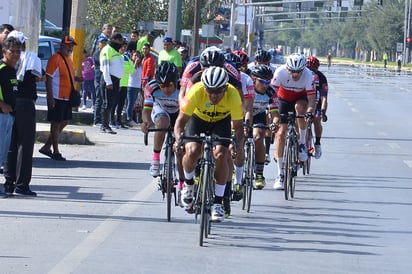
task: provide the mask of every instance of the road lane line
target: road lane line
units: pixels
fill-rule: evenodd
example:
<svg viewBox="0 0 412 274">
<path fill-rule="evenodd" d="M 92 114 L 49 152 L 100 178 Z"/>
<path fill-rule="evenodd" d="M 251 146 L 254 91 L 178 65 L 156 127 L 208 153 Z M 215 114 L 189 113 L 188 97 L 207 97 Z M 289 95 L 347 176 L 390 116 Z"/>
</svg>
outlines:
<svg viewBox="0 0 412 274">
<path fill-rule="evenodd" d="M 105 241 L 121 222 L 112 217 L 125 217 L 129 216 L 140 206 L 137 202 L 143 200 L 145 200 L 157 190 L 153 182 L 150 182 L 143 190 L 138 192 L 131 200 L 130 202 L 123 205 L 104 221 L 86 238 L 81 242 L 59 262 L 47 273 L 53 274 L 72 273 L 97 247 Z"/>
<path fill-rule="evenodd" d="M 404 160 L 404 163 L 410 168 L 412 168 L 412 160 Z"/>
<path fill-rule="evenodd" d="M 393 149 L 400 149 L 400 145 L 397 143 L 388 143 L 388 146 Z"/>
</svg>

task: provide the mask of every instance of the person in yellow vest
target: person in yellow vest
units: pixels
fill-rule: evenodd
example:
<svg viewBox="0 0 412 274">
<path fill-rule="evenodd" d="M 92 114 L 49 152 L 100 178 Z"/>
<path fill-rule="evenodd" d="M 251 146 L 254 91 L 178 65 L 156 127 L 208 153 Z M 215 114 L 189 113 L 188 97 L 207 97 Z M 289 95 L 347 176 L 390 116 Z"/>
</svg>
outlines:
<svg viewBox="0 0 412 274">
<path fill-rule="evenodd" d="M 116 95 L 119 91 L 120 81 L 124 74 L 124 57 L 119 51 L 123 45 L 124 41 L 123 36 L 119 33 L 115 33 L 117 34 L 112 35 L 109 43 L 101 50 L 100 55 L 100 69 L 102 73 L 101 82 L 101 89 L 103 102 L 102 105 L 102 119 L 101 132 L 106 133 L 112 134 L 116 134 L 109 125 L 111 110 L 113 106 Z"/>
<path fill-rule="evenodd" d="M 383 58 L 384 64 L 384 68 L 388 67 L 387 66 L 388 60 L 388 54 L 385 52 L 384 51 Z"/>
</svg>

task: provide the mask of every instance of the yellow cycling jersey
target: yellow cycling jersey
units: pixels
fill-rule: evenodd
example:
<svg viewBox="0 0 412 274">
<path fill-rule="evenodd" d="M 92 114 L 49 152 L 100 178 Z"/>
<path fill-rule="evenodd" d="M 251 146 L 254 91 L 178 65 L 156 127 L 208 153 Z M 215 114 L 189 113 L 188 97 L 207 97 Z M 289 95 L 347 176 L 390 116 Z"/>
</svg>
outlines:
<svg viewBox="0 0 412 274">
<path fill-rule="evenodd" d="M 227 89 L 224 94 L 223 98 L 215 105 L 211 104 L 203 84 L 200 81 L 191 87 L 181 103 L 180 110 L 183 113 L 190 116 L 194 114 L 206 122 L 217 122 L 231 115 L 231 120 L 242 120 L 243 118 L 242 103 L 241 98 L 236 88 L 229 84 Z"/>
</svg>

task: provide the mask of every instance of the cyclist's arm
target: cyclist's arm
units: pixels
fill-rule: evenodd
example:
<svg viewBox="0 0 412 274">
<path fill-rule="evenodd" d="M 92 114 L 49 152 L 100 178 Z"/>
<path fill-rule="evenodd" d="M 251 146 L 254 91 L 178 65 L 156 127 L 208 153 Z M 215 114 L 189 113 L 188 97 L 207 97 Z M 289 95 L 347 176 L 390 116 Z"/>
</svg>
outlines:
<svg viewBox="0 0 412 274">
<path fill-rule="evenodd" d="M 254 98 L 245 98 L 244 102 L 245 120 L 245 121 L 249 121 L 249 125 L 250 127 L 253 123 L 253 106 Z"/>
<path fill-rule="evenodd" d="M 174 134 L 176 142 L 176 143 L 179 142 L 180 137 L 183 135 L 185 127 L 191 116 L 188 115 L 183 113 L 184 112 L 179 112 L 179 114 L 176 120 L 174 128 Z"/>
</svg>

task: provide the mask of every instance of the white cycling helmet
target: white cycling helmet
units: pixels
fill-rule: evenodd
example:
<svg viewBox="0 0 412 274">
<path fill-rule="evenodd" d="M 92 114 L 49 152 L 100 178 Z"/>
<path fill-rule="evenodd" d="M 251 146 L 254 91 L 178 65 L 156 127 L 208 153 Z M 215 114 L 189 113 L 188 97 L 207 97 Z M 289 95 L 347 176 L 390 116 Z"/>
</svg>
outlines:
<svg viewBox="0 0 412 274">
<path fill-rule="evenodd" d="M 212 89 L 219 88 L 225 86 L 228 82 L 229 79 L 228 74 L 225 69 L 224 69 L 220 67 L 210 67 L 203 71 L 201 78 L 202 83 L 208 88 Z"/>
<path fill-rule="evenodd" d="M 286 64 L 289 70 L 298 71 L 304 69 L 306 65 L 306 59 L 303 54 L 296 53 L 292 53 L 288 58 Z"/>
</svg>

